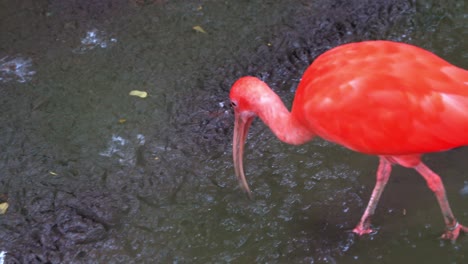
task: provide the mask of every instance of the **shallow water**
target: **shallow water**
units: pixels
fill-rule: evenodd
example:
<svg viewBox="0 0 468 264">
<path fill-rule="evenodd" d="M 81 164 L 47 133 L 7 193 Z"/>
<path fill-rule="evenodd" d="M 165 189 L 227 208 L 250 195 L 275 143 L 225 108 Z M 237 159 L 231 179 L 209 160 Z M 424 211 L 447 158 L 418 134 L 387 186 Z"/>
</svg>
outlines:
<svg viewBox="0 0 468 264">
<path fill-rule="evenodd" d="M 374 185 L 377 159 L 352 152 L 319 139 L 299 147 L 285 145 L 277 140 L 260 121 L 254 122 L 246 147 L 245 168 L 256 199 L 250 201 L 238 187 L 233 170 L 231 152 L 233 117 L 228 100 L 229 88 L 238 77 L 249 74 L 263 77 L 289 105 L 302 72 L 315 57 L 329 48 L 348 42 L 369 39 L 391 39 L 419 45 L 462 67 L 467 68 L 467 18 L 463 1 L 305 1 L 159 1 L 155 0 L 13 1 L 0 2 L 0 202 L 8 201 L 9 209 L 0 218 L 0 252 L 6 252 L 5 263 L 372 263 L 466 263 L 468 256 L 468 237 L 463 235 L 455 244 L 437 239 L 443 230 L 443 221 L 435 199 L 421 178 L 411 170 L 395 168 L 373 220 L 378 233 L 360 238 L 349 233 L 361 216 Z M 444 179 L 453 211 L 461 223 L 468 223 L 468 204 L 466 166 L 467 148 L 426 156 L 424 161 Z M 131 90 L 148 91 L 148 98 L 129 96 Z M 206 33 L 194 30 L 199 25 Z"/>
</svg>

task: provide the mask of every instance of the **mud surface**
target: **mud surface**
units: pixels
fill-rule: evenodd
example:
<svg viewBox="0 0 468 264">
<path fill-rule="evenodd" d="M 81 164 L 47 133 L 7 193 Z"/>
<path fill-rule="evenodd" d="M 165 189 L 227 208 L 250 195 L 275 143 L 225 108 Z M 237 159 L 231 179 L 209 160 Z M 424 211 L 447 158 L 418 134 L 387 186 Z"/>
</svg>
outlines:
<svg viewBox="0 0 468 264">
<path fill-rule="evenodd" d="M 419 45 L 464 68 L 468 68 L 467 17 L 463 1 L 396 0 L 376 1 L 369 0 L 277 1 L 51 0 L 6 1 L 0 3 L 0 201 L 9 203 L 9 209 L 0 218 L 0 252 L 6 252 L 5 263 L 352 263 L 467 263 L 468 237 L 464 235 L 454 244 L 437 239 L 443 230 L 443 222 L 435 198 L 415 172 L 396 168 L 374 218 L 378 233 L 358 239 L 349 232 L 361 216 L 374 184 L 377 159 L 352 152 L 321 140 L 300 147 L 288 146 L 280 142 L 258 121 L 252 127 L 247 146 L 246 171 L 255 195 L 254 201 L 249 201 L 237 186 L 231 160 L 232 115 L 228 101 L 229 88 L 238 77 L 249 74 L 261 77 L 290 105 L 297 83 L 308 64 L 321 53 L 343 43 L 372 39 L 391 39 Z M 468 179 L 466 175 L 468 150 L 461 148 L 444 153 L 428 155 L 425 160 L 444 179 L 454 213 L 462 223 L 468 224 Z M 147 98 L 129 96 L 131 89 L 149 92 Z"/>
</svg>

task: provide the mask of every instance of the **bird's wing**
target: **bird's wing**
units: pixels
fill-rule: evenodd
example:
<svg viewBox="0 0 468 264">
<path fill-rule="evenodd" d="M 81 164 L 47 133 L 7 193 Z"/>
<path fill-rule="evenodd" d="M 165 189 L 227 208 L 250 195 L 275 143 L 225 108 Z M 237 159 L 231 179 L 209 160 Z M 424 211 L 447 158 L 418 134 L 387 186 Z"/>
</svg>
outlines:
<svg viewBox="0 0 468 264">
<path fill-rule="evenodd" d="M 438 68 L 432 66 L 410 65 L 400 64 L 401 69 L 390 71 L 372 69 L 364 70 L 357 74 L 355 69 L 341 71 L 338 76 L 326 75 L 316 81 L 310 81 L 297 98 L 301 106 L 302 118 L 318 135 L 328 140 L 336 142 L 356 151 L 374 154 L 413 154 L 445 150 L 455 147 L 468 144 L 468 72 L 464 70 L 448 64 Z"/>
</svg>

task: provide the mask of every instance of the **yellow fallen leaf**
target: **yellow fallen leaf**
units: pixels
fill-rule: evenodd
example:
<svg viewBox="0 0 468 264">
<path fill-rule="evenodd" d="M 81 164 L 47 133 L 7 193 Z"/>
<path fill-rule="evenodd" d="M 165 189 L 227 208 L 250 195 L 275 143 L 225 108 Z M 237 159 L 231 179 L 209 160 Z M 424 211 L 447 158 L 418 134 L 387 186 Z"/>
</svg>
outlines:
<svg viewBox="0 0 468 264">
<path fill-rule="evenodd" d="M 0 214 L 5 214 L 9 206 L 10 205 L 6 202 L 2 202 L 4 203 L 0 203 Z"/>
<path fill-rule="evenodd" d="M 197 11 L 198 11 L 202 10 L 202 6 L 201 5 L 197 7 Z"/>
<path fill-rule="evenodd" d="M 129 95 L 134 96 L 136 96 L 142 98 L 146 98 L 148 96 L 147 92 L 143 91 L 136 90 L 132 90 L 129 94 Z"/>
<path fill-rule="evenodd" d="M 206 34 L 207 33 L 202 27 L 197 25 L 198 26 L 194 26 L 193 29 L 198 32 Z"/>
<path fill-rule="evenodd" d="M 126 122 L 127 120 L 123 118 L 122 118 L 117 121 L 121 124 L 122 124 Z"/>
<path fill-rule="evenodd" d="M 57 176 L 58 174 L 52 171 L 49 171 L 49 175 L 50 174 L 54 176 Z"/>
</svg>

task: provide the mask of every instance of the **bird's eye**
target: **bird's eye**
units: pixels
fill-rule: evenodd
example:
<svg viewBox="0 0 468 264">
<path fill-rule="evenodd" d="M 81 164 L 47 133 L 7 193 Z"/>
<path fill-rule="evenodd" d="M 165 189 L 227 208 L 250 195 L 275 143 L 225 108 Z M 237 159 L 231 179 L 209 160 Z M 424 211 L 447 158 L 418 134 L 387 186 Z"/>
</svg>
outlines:
<svg viewBox="0 0 468 264">
<path fill-rule="evenodd" d="M 231 107 L 235 108 L 236 106 L 237 108 L 237 104 L 235 102 L 231 101 L 230 103 Z"/>
</svg>

